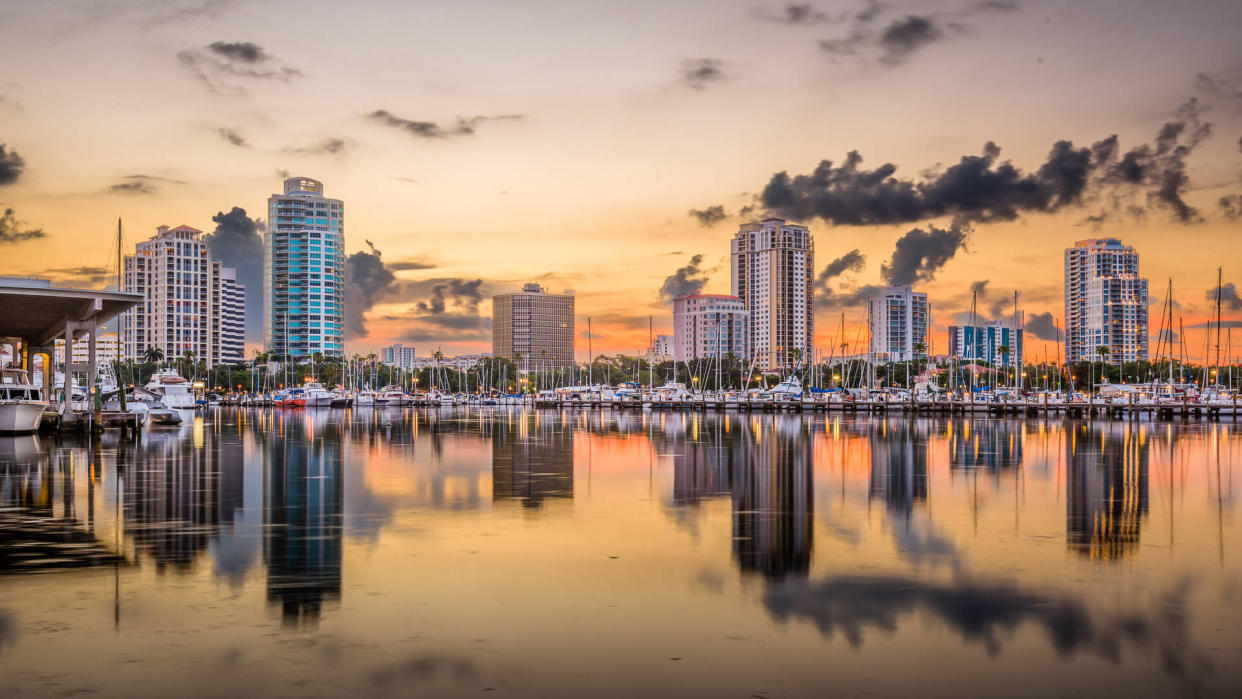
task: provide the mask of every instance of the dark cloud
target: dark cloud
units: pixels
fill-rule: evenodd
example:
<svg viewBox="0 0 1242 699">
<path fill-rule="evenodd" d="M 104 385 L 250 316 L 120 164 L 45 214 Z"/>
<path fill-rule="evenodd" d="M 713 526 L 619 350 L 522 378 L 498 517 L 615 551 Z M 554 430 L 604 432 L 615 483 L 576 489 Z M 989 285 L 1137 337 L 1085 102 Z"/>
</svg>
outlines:
<svg viewBox="0 0 1242 699">
<path fill-rule="evenodd" d="M 219 127 L 216 132 L 223 140 L 235 146 L 243 148 L 249 148 L 251 147 L 248 141 L 240 132 L 235 129 L 226 127 Z"/>
<path fill-rule="evenodd" d="M 383 264 L 380 251 L 367 239 L 369 251 L 360 251 L 348 256 L 346 260 L 345 319 L 345 332 L 347 339 L 362 337 L 367 334 L 365 313 L 390 289 L 396 280 L 395 274 Z"/>
<path fill-rule="evenodd" d="M 1169 329 L 1158 330 L 1156 335 L 1150 337 L 1149 341 L 1153 343 L 1165 342 L 1166 343 L 1175 343 L 1179 341 L 1180 337 L 1178 333 Z"/>
<path fill-rule="evenodd" d="M 854 249 L 828 263 L 814 281 L 814 287 L 817 303 L 827 306 L 832 304 L 833 291 L 830 286 L 831 281 L 847 271 L 861 271 L 865 265 L 866 258 L 858 249 Z"/>
<path fill-rule="evenodd" d="M 1045 341 L 1059 341 L 1064 338 L 1056 326 L 1055 320 L 1051 312 L 1042 313 L 1028 314 L 1023 329 L 1026 334 Z"/>
<path fill-rule="evenodd" d="M 920 48 L 943 38 L 946 34 L 931 17 L 914 15 L 910 15 L 890 23 L 879 36 L 879 44 L 883 51 L 879 59 L 882 64 L 895 65 L 903 62 Z"/>
<path fill-rule="evenodd" d="M 1161 598 L 1152 612 L 1093 614 L 1083 599 L 1058 593 L 1023 589 L 1010 583 L 973 581 L 965 578 L 945 583 L 890 576 L 841 575 L 819 583 L 794 582 L 771 586 L 762 597 L 768 612 L 779 621 L 802 619 L 811 623 L 829 639 L 839 633 L 854 647 L 861 647 L 867 629 L 891 635 L 904 619 L 913 624 L 917 618 L 933 618 L 957 633 L 965 643 L 980 643 L 991 656 L 999 655 L 1016 629 L 1027 624 L 1043 630 L 1049 643 L 1063 657 L 1085 654 L 1117 662 L 1123 649 L 1157 653 L 1166 673 L 1196 684 L 1212 669 L 1209 660 L 1188 643 L 1189 630 L 1185 610 L 1185 586 Z"/>
<path fill-rule="evenodd" d="M 987 287 L 990 281 L 985 279 L 973 282 L 970 285 L 970 293 L 981 299 L 987 297 Z"/>
<path fill-rule="evenodd" d="M 418 259 L 408 259 L 406 260 L 401 260 L 388 264 L 388 268 L 394 271 L 401 271 L 434 269 L 437 265 L 435 263 Z"/>
<path fill-rule="evenodd" d="M 1222 320 L 1219 326 L 1220 328 L 1225 329 L 1233 328 L 1235 329 L 1242 328 L 1242 320 Z M 1218 327 L 1216 321 L 1193 324 L 1185 327 L 1195 329 L 1214 328 Z"/>
<path fill-rule="evenodd" d="M 139 174 L 124 176 L 121 182 L 115 183 L 108 187 L 109 192 L 140 195 L 155 194 L 158 190 L 160 184 L 185 184 L 184 181 L 164 177 Z"/>
<path fill-rule="evenodd" d="M 1176 222 L 1191 223 L 1202 219 L 1182 198 L 1187 189 L 1186 158 L 1211 134 L 1211 125 L 1200 121 L 1198 105 L 1193 99 L 1178 109 L 1175 119 L 1163 125 L 1152 143 L 1142 144 L 1119 156 L 1117 136 L 1111 136 L 1088 147 L 1076 147 L 1067 139 L 1055 143 L 1038 169 L 1026 173 L 1010 162 L 1000 160 L 1000 148 L 989 141 L 978 156 L 965 156 L 942 172 L 928 172 L 916 180 L 895 177 L 897 167 L 889 162 L 869 171 L 861 166 L 863 158 L 854 150 L 839 165 L 825 159 L 809 174 L 790 176 L 786 171 L 773 175 L 758 198 L 760 204 L 775 215 L 793 219 L 819 218 L 838 225 L 868 225 L 910 223 L 948 215 L 960 223 L 1008 221 L 1027 213 L 1054 212 L 1103 198 L 1113 210 L 1123 210 L 1125 196 L 1144 195 L 1147 208 L 1169 210 Z"/>
<path fill-rule="evenodd" d="M 282 62 L 269 54 L 260 46 L 251 42 L 232 42 L 216 41 L 201 49 L 183 50 L 177 54 L 178 61 L 183 67 L 198 79 L 212 92 L 246 94 L 245 83 L 257 81 L 275 81 L 287 83 L 303 75 L 300 70 Z"/>
<path fill-rule="evenodd" d="M 399 117 L 386 110 L 380 109 L 366 115 L 370 120 L 398 129 L 418 138 L 441 139 L 452 137 L 473 135 L 481 123 L 488 121 L 513 121 L 525 119 L 524 115 L 516 114 L 508 114 L 491 116 L 457 117 L 454 124 L 443 126 L 435 122 L 412 120 Z"/>
<path fill-rule="evenodd" d="M 1242 298 L 1239 297 L 1238 291 L 1234 283 L 1230 282 L 1226 282 L 1219 287 L 1214 287 L 1207 290 L 1204 295 L 1206 300 L 1215 307 L 1218 291 L 1220 295 L 1221 307 L 1226 310 L 1233 311 L 1242 310 Z"/>
<path fill-rule="evenodd" d="M 321 154 L 338 155 L 344 155 L 348 144 L 342 139 L 333 137 L 325 139 L 317 144 L 311 146 L 286 148 L 282 151 L 290 154 L 305 155 L 317 155 Z"/>
<path fill-rule="evenodd" d="M 1229 69 L 1213 73 L 1201 72 L 1195 75 L 1194 89 L 1207 101 L 1233 110 L 1242 110 L 1242 64 Z"/>
<path fill-rule="evenodd" d="M 688 59 L 683 61 L 680 67 L 679 75 L 681 82 L 693 89 L 702 90 L 709 86 L 709 84 L 725 80 L 726 76 L 723 69 L 724 65 L 721 60 L 712 58 L 701 58 L 697 59 Z"/>
<path fill-rule="evenodd" d="M 754 18 L 763 21 L 791 25 L 811 25 L 844 20 L 844 16 L 832 16 L 818 9 L 808 3 L 790 3 L 776 9 L 770 8 L 757 8 L 752 14 Z"/>
<path fill-rule="evenodd" d="M 1229 220 L 1235 220 L 1242 216 L 1242 194 L 1232 195 L 1222 196 L 1218 202 L 1224 216 Z"/>
<path fill-rule="evenodd" d="M 472 315 L 477 315 L 478 307 L 482 299 L 481 288 L 483 284 L 482 279 L 469 280 L 453 278 L 441 281 L 433 285 L 431 289 L 431 298 L 425 301 L 421 301 L 416 305 L 419 311 L 429 314 L 443 314 L 449 306 L 459 311 L 463 311 Z"/>
<path fill-rule="evenodd" d="M 29 228 L 25 222 L 18 220 L 12 208 L 6 208 L 0 219 L 0 245 L 14 244 L 29 240 L 44 238 L 48 235 L 41 228 Z"/>
<path fill-rule="evenodd" d="M 94 266 L 78 266 L 63 268 L 52 268 L 39 272 L 40 276 L 45 276 L 58 284 L 75 288 L 94 288 L 107 283 L 115 283 L 117 270 Z"/>
<path fill-rule="evenodd" d="M 953 258 L 958 250 L 964 248 L 969 230 L 954 225 L 945 230 L 929 225 L 926 230 L 916 227 L 898 239 L 891 259 L 881 265 L 881 274 L 889 285 L 903 285 L 932 280 L 938 271 Z"/>
<path fill-rule="evenodd" d="M 660 298 L 666 302 L 671 302 L 678 297 L 701 292 L 708 280 L 705 272 L 701 267 L 704 258 L 700 253 L 693 256 L 688 264 L 678 269 L 671 275 L 665 279 L 659 291 Z"/>
<path fill-rule="evenodd" d="M 204 239 L 213 258 L 219 260 L 223 266 L 236 268 L 238 282 L 245 286 L 246 298 L 246 340 L 253 342 L 261 340 L 263 336 L 263 263 L 265 252 L 262 237 L 264 226 L 262 220 L 249 217 L 245 209 L 235 206 L 228 212 L 218 211 L 211 219 L 217 225 L 213 231 L 205 235 Z"/>
<path fill-rule="evenodd" d="M 722 205 L 714 205 L 701 209 L 690 209 L 687 214 L 697 220 L 702 227 L 710 227 L 727 219 L 728 215 L 726 214 Z"/>
<path fill-rule="evenodd" d="M 834 58 L 849 57 L 864 62 L 874 62 L 891 67 L 900 65 L 926 46 L 957 36 L 972 34 L 974 29 L 970 21 L 980 15 L 1017 9 L 1017 3 L 1000 1 L 975 3 L 957 11 L 906 15 L 889 19 L 880 29 L 880 19 L 893 7 L 874 0 L 868 0 L 862 9 L 851 17 L 837 19 L 834 23 L 843 24 L 848 28 L 845 36 L 821 40 L 819 48 Z"/>
<path fill-rule="evenodd" d="M 12 184 L 18 180 L 23 172 L 25 167 L 25 160 L 15 151 L 8 149 L 4 143 L 0 143 L 0 185 L 8 185 Z"/>
</svg>

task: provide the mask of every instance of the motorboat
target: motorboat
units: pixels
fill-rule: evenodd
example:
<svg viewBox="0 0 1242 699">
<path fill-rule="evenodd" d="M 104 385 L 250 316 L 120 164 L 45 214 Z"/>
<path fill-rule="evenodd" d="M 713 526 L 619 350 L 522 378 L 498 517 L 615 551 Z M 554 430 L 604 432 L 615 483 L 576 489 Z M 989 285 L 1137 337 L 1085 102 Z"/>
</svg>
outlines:
<svg viewBox="0 0 1242 699">
<path fill-rule="evenodd" d="M 407 405 L 411 402 L 409 397 L 398 385 L 387 385 L 380 389 L 379 396 L 384 404 L 391 407 L 398 407 Z"/>
<path fill-rule="evenodd" d="M 302 387 L 303 395 L 306 407 L 331 407 L 336 396 L 317 381 L 306 381 Z"/>
<path fill-rule="evenodd" d="M 198 405 L 190 383 L 184 378 L 179 375 L 175 369 L 168 368 L 157 371 L 151 378 L 144 389 L 158 396 L 160 401 L 168 408 L 175 409 L 195 409 Z"/>
<path fill-rule="evenodd" d="M 43 414 L 49 404 L 43 397 L 42 388 L 31 384 L 26 371 L 18 368 L 6 368 L 0 371 L 0 433 L 23 433 L 37 431 L 41 422 Z"/>
<path fill-rule="evenodd" d="M 767 391 L 767 394 L 774 397 L 795 398 L 801 397 L 803 390 L 801 382 L 796 376 L 791 375 Z"/>
</svg>

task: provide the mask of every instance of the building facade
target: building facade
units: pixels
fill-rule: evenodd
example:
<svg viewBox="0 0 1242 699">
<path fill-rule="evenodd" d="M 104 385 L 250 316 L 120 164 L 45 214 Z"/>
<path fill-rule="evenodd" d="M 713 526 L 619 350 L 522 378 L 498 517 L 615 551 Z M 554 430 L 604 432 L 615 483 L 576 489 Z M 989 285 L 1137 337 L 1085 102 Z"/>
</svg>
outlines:
<svg viewBox="0 0 1242 699">
<path fill-rule="evenodd" d="M 522 359 L 519 368 L 525 370 L 533 368 L 566 368 L 574 365 L 574 296 L 549 294 L 537 284 L 526 284 L 520 292 L 493 296 L 493 356 L 511 358 L 520 355 Z"/>
<path fill-rule="evenodd" d="M 244 285 L 238 282 L 236 268 L 226 267 L 221 269 L 221 311 L 220 315 L 221 361 L 227 363 L 237 363 L 245 360 L 245 329 L 246 289 Z"/>
<path fill-rule="evenodd" d="M 222 329 L 223 291 L 223 269 L 219 262 L 212 260 L 199 230 L 184 225 L 173 228 L 159 226 L 155 237 L 137 244 L 135 254 L 124 258 L 123 291 L 145 296 L 145 302 L 120 315 L 120 337 L 123 358 L 142 361 L 150 347 L 158 349 L 168 361 L 190 353 L 210 367 L 225 360 Z M 241 323 L 244 329 L 244 306 Z"/>
<path fill-rule="evenodd" d="M 1125 362 L 1142 361 L 1148 359 L 1148 287 L 1146 279 L 1139 277 L 1139 255 L 1135 249 L 1114 238 L 1080 240 L 1065 251 L 1065 345 L 1067 362 L 1096 361 Z M 1102 346 L 1108 349 L 1107 356 L 1098 351 Z"/>
<path fill-rule="evenodd" d="M 271 196 L 268 201 L 268 229 L 265 235 L 264 282 L 264 328 L 266 349 L 279 357 L 306 358 L 316 353 L 337 357 L 344 356 L 344 213 L 342 200 L 323 197 L 323 184 L 310 178 L 295 177 L 284 180 L 284 193 Z"/>
<path fill-rule="evenodd" d="M 673 358 L 682 362 L 694 359 L 723 357 L 730 353 L 739 358 L 748 358 L 749 344 L 749 314 L 742 299 L 736 296 L 712 294 L 691 294 L 674 299 Z"/>
<path fill-rule="evenodd" d="M 674 335 L 661 334 L 654 337 L 652 348 L 649 350 L 650 354 L 649 360 L 657 362 L 666 361 L 673 359 L 674 353 Z"/>
<path fill-rule="evenodd" d="M 975 360 L 989 363 L 996 367 L 1023 366 L 1024 361 L 1023 346 L 1023 330 L 1001 321 L 996 321 L 989 324 L 970 326 L 949 326 L 948 333 L 949 355 L 956 359 L 968 361 Z M 1002 347 L 1008 348 L 1008 354 L 997 351 Z"/>
<path fill-rule="evenodd" d="M 96 338 L 96 359 L 98 363 L 110 362 L 121 359 L 121 346 L 119 333 L 113 332 L 99 332 Z M 84 337 L 73 342 L 72 356 L 74 362 L 84 364 L 89 361 L 89 339 Z M 59 364 L 64 362 L 64 339 L 54 340 L 54 361 Z"/>
<path fill-rule="evenodd" d="M 869 299 L 869 310 L 870 338 L 869 351 L 874 360 L 898 362 L 910 361 L 928 352 L 928 304 L 926 294 L 913 291 L 909 285 L 887 287 Z"/>
<path fill-rule="evenodd" d="M 731 295 L 741 298 L 749 314 L 749 350 L 746 355 L 763 371 L 779 371 L 791 368 L 804 358 L 808 362 L 812 357 L 814 330 L 813 288 L 814 249 L 812 236 L 806 227 L 773 218 L 742 225 L 731 242 Z"/>
<path fill-rule="evenodd" d="M 381 359 L 382 363 L 394 367 L 404 369 L 411 369 L 417 367 L 417 360 L 414 347 L 406 347 L 399 343 L 381 349 Z"/>
</svg>

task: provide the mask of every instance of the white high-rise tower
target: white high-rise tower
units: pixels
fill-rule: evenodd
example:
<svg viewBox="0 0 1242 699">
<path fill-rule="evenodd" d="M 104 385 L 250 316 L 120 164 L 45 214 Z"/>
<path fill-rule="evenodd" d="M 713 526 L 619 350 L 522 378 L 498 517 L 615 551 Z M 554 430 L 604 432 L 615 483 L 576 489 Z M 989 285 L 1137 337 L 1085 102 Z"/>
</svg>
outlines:
<svg viewBox="0 0 1242 699">
<path fill-rule="evenodd" d="M 756 366 L 766 371 L 781 371 L 812 360 L 814 324 L 813 299 L 813 238 L 806 227 L 771 218 L 760 222 L 743 224 L 731 243 L 732 295 L 740 297 L 749 313 L 749 356 Z"/>
<path fill-rule="evenodd" d="M 1066 362 L 1095 361 L 1124 362 L 1143 361 L 1148 358 L 1148 297 L 1147 280 L 1139 277 L 1139 255 L 1135 249 L 1114 238 L 1080 240 L 1065 251 L 1065 280 Z M 1099 347 L 1108 347 L 1107 356 L 1099 352 Z"/>
</svg>

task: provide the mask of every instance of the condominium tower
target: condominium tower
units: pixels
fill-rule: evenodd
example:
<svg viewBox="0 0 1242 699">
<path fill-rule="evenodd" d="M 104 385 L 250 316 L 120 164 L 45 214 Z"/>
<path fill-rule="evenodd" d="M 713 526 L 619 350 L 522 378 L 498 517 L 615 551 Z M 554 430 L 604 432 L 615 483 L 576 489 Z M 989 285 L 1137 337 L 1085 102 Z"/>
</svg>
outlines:
<svg viewBox="0 0 1242 699">
<path fill-rule="evenodd" d="M 231 267 L 221 268 L 221 321 L 220 325 L 221 347 L 221 361 L 228 363 L 242 362 L 245 358 L 245 321 L 246 287 L 238 282 L 236 269 Z"/>
<path fill-rule="evenodd" d="M 159 226 L 155 238 L 136 244 L 136 254 L 124 257 L 123 291 L 144 295 L 145 302 L 120 315 L 120 337 L 123 358 L 142 360 L 150 348 L 158 349 L 167 360 L 183 356 L 188 352 L 208 366 L 241 359 L 234 355 L 232 345 L 226 353 L 224 327 L 244 327 L 244 287 L 236 283 L 234 268 L 222 268 L 219 262 L 211 259 L 200 230 L 184 225 L 173 228 Z M 226 292 L 225 270 L 234 279 Z M 243 302 L 239 305 L 231 301 L 240 294 Z"/>
<path fill-rule="evenodd" d="M 676 361 L 685 361 L 702 358 L 723 357 L 730 353 L 739 358 L 747 358 L 749 349 L 749 314 L 742 299 L 736 296 L 713 294 L 694 294 L 675 298 L 674 303 L 674 323 L 673 354 Z"/>
<path fill-rule="evenodd" d="M 1148 356 L 1148 280 L 1139 277 L 1139 255 L 1135 249 L 1114 238 L 1080 240 L 1065 251 L 1065 309 L 1066 329 L 1065 340 L 1067 362 L 1094 361 L 1129 362 L 1146 360 Z M 1107 348 L 1107 355 L 1100 351 L 1101 347 Z"/>
<path fill-rule="evenodd" d="M 416 361 L 415 348 L 403 346 L 400 342 L 393 345 L 381 348 L 381 362 L 390 366 L 403 369 L 411 369 L 416 367 Z"/>
<path fill-rule="evenodd" d="M 574 295 L 549 294 L 537 284 L 526 284 L 520 292 L 497 295 L 493 297 L 493 356 L 511 358 L 521 355 L 520 368 L 524 370 L 535 368 L 566 368 L 574 365 Z"/>
<path fill-rule="evenodd" d="M 323 197 L 323 183 L 309 178 L 295 177 L 284 180 L 284 193 L 271 196 L 268 201 L 268 229 L 265 235 L 264 279 L 265 347 L 279 357 L 298 359 L 321 353 L 326 356 L 343 356 L 344 259 L 343 244 L 343 202 Z"/>
<path fill-rule="evenodd" d="M 732 295 L 741 298 L 749 312 L 749 356 L 756 366 L 766 371 L 778 371 L 794 367 L 802 357 L 806 362 L 812 359 L 814 327 L 813 302 L 813 238 L 806 227 L 771 218 L 755 223 L 742 224 L 731 245 Z"/>
<path fill-rule="evenodd" d="M 954 358 L 968 361 L 973 360 L 987 362 L 995 366 L 1024 366 L 1023 357 L 1023 330 L 1012 323 L 1001 321 L 994 321 L 987 324 L 979 324 L 971 326 L 949 326 L 948 331 L 949 355 Z M 1006 348 L 1007 352 L 1000 352 L 1000 348 Z"/>
<path fill-rule="evenodd" d="M 879 293 L 869 299 L 870 352 L 873 358 L 888 361 L 910 361 L 927 352 L 928 308 L 926 293 L 915 292 L 907 285 L 886 287 Z"/>
</svg>

